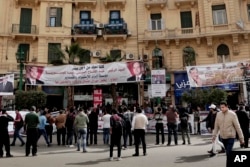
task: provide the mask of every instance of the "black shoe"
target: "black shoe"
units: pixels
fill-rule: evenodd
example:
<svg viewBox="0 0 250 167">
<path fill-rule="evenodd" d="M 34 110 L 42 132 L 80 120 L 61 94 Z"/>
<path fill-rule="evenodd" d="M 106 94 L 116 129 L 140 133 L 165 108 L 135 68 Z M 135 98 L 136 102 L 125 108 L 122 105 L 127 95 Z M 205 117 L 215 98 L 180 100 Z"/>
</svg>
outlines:
<svg viewBox="0 0 250 167">
<path fill-rule="evenodd" d="M 36 152 L 35 154 L 32 154 L 32 156 L 37 156 Z"/>
<path fill-rule="evenodd" d="M 167 145 L 168 146 L 170 146 L 169 142 Z"/>
<path fill-rule="evenodd" d="M 14 146 L 16 145 L 12 143 L 10 146 Z"/>
<path fill-rule="evenodd" d="M 131 156 L 139 156 L 139 154 L 134 154 Z"/>
<path fill-rule="evenodd" d="M 148 153 L 143 153 L 143 156 L 146 156 L 147 154 Z"/>
<path fill-rule="evenodd" d="M 212 154 L 213 153 L 211 149 L 210 151 L 206 151 L 210 154 Z"/>
<path fill-rule="evenodd" d="M 19 146 L 21 147 L 25 145 L 25 143 L 23 143 Z"/>
<path fill-rule="evenodd" d="M 213 153 L 212 153 L 208 156 L 211 157 L 213 157 L 217 154 Z"/>
<path fill-rule="evenodd" d="M 5 156 L 8 157 L 6 158 L 13 157 L 13 155 L 9 154 Z"/>
<path fill-rule="evenodd" d="M 27 157 L 30 155 L 28 154 L 24 155 Z"/>
<path fill-rule="evenodd" d="M 159 143 L 155 143 L 155 145 L 159 145 Z"/>
<path fill-rule="evenodd" d="M 182 145 L 185 145 L 185 142 L 183 142 Z"/>
<path fill-rule="evenodd" d="M 3 155 L 0 155 L 0 158 L 3 158 Z"/>
</svg>

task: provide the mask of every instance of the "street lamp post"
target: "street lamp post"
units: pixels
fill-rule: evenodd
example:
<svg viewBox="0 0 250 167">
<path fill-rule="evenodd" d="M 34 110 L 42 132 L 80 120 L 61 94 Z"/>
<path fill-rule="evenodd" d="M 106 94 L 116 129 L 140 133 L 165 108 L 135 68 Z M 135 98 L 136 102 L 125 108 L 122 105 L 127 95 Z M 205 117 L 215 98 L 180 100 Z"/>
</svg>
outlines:
<svg viewBox="0 0 250 167">
<path fill-rule="evenodd" d="M 19 64 L 20 68 L 19 84 L 19 90 L 22 90 L 23 82 L 23 73 L 24 63 L 23 63 L 25 59 L 25 56 L 23 51 L 21 47 L 20 49 L 16 54 L 16 59 Z"/>
<path fill-rule="evenodd" d="M 160 61 L 159 63 L 160 56 L 159 58 L 160 54 L 160 51 L 158 47 L 156 46 L 154 50 L 155 62 L 155 68 L 158 69 L 160 68 Z M 159 97 L 157 97 L 157 103 L 158 105 L 161 104 L 161 98 Z"/>
</svg>

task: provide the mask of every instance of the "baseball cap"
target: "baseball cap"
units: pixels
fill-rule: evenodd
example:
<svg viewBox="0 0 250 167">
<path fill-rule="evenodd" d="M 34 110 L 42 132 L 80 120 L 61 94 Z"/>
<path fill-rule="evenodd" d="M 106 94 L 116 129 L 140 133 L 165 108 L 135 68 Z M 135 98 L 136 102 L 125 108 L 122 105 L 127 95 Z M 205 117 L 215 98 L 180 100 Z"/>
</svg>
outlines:
<svg viewBox="0 0 250 167">
<path fill-rule="evenodd" d="M 212 104 L 209 106 L 209 109 L 212 109 L 210 108 L 215 109 L 216 107 L 216 105 Z"/>
</svg>

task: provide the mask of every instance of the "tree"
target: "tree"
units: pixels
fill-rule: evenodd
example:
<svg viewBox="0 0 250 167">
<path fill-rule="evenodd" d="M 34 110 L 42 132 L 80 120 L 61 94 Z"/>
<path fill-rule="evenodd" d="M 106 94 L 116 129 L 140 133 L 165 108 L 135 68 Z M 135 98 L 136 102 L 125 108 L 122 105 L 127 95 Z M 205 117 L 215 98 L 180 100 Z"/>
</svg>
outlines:
<svg viewBox="0 0 250 167">
<path fill-rule="evenodd" d="M 199 106 L 203 108 L 204 107 L 212 103 L 214 104 L 218 104 L 222 101 L 228 100 L 227 99 L 227 92 L 224 90 L 217 88 L 208 88 L 200 89 L 202 88 L 198 88 L 196 89 L 190 89 L 190 90 L 183 93 L 182 98 L 181 97 L 182 102 L 185 102 L 190 104 L 193 106 Z"/>
<path fill-rule="evenodd" d="M 196 54 L 193 48 L 191 47 L 185 47 L 183 50 L 183 60 L 184 66 L 189 66 L 197 64 L 195 62 L 195 60 Z"/>
<path fill-rule="evenodd" d="M 21 109 L 30 109 L 30 107 L 34 105 L 35 106 L 38 108 L 42 108 L 45 107 L 46 103 L 47 94 L 42 91 L 23 91 L 17 90 L 15 94 L 15 100 L 16 108 Z"/>
<path fill-rule="evenodd" d="M 113 62 L 122 61 L 123 57 L 120 56 L 120 54 L 111 55 L 107 53 L 106 56 L 106 57 L 99 58 L 100 62 L 104 63 Z M 116 92 L 117 86 L 116 84 L 112 83 L 111 86 L 111 94 L 113 101 L 113 105 L 112 103 L 113 108 L 116 108 L 117 110 L 118 106 L 118 100 Z"/>
<path fill-rule="evenodd" d="M 56 54 L 57 55 L 57 59 L 55 60 L 54 61 L 53 65 L 60 65 L 64 64 L 63 61 L 66 60 L 68 64 L 78 64 L 89 63 L 90 61 L 90 51 L 82 48 L 81 47 L 78 43 L 73 43 L 69 46 L 66 46 L 65 50 L 63 51 L 60 47 L 52 48 L 55 55 Z M 74 92 L 74 86 L 69 86 L 67 87 L 68 99 L 68 107 L 73 107 L 74 105 L 74 98 L 73 100 Z M 76 62 L 76 59 L 79 59 L 79 62 Z M 66 56 L 65 57 L 65 52 L 68 55 Z"/>
</svg>

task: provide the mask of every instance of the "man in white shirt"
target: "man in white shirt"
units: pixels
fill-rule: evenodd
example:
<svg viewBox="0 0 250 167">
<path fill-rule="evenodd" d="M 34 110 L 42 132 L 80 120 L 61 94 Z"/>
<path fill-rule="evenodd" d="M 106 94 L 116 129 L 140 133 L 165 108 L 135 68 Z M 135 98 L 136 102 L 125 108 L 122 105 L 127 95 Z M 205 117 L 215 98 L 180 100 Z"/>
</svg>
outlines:
<svg viewBox="0 0 250 167">
<path fill-rule="evenodd" d="M 104 116 L 102 117 L 103 123 L 103 140 L 104 144 L 107 144 L 108 146 L 109 142 L 110 128 L 110 118 L 111 116 L 109 111 L 104 111 Z"/>
<path fill-rule="evenodd" d="M 138 114 L 134 115 L 132 122 L 132 131 L 134 131 L 135 145 L 135 154 L 132 155 L 135 156 L 139 156 L 139 147 L 140 141 L 141 141 L 143 149 L 143 155 L 145 156 L 147 155 L 146 150 L 145 134 L 148 123 L 148 121 L 147 117 L 143 114 L 141 109 L 139 108 L 136 109 L 137 113 Z"/>
</svg>

